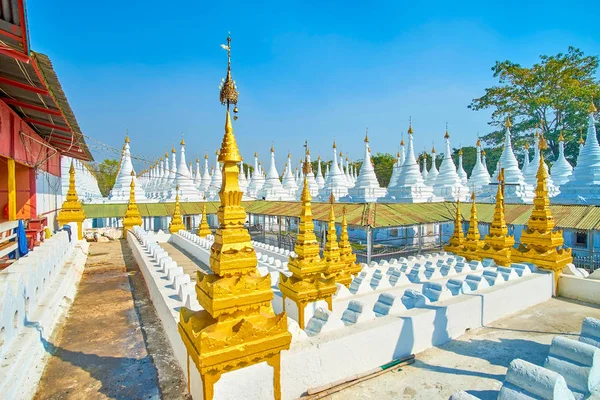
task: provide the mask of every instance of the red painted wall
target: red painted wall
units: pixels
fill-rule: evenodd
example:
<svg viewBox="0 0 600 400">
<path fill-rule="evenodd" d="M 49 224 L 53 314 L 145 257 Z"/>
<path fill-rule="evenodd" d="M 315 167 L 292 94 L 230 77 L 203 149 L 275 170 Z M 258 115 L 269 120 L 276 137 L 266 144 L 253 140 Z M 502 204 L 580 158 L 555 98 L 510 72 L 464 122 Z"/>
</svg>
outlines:
<svg viewBox="0 0 600 400">
<path fill-rule="evenodd" d="M 27 123 L 23 122 L 19 116 L 2 101 L 0 99 L 0 156 L 12 158 L 18 163 L 31 167 L 37 167 L 47 172 L 56 176 L 60 176 L 60 160 L 59 153 L 52 147 L 47 144 Z M 19 191 L 21 182 L 17 176 L 17 191 Z"/>
</svg>

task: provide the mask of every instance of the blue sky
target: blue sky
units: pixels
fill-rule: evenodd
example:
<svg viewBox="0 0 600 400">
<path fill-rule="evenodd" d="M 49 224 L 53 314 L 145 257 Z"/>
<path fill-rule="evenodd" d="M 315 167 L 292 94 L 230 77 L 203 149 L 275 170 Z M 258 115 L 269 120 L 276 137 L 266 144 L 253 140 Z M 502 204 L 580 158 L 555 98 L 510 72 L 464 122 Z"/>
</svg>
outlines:
<svg viewBox="0 0 600 400">
<path fill-rule="evenodd" d="M 84 134 L 119 149 L 129 129 L 133 154 L 155 159 L 180 142 L 181 132 L 185 134 L 188 161 L 208 151 L 211 161 L 223 135 L 224 109 L 218 102 L 218 85 L 226 70 L 226 52 L 219 47 L 231 30 L 233 75 L 240 91 L 239 118 L 234 127 L 240 148 L 247 162 L 256 150 L 266 164 L 270 146 L 274 143 L 280 170 L 289 149 L 297 162 L 305 139 L 309 140 L 312 154 L 330 158 L 332 141 L 335 136 L 339 148 L 354 159 L 362 158 L 364 131 L 368 127 L 373 152 L 395 152 L 412 115 L 416 150 L 430 149 L 433 140 L 440 151 L 447 121 L 453 146 L 475 144 L 477 133 L 487 133 L 489 113 L 469 110 L 467 104 L 495 82 L 490 69 L 496 60 L 508 59 L 529 66 L 541 55 L 565 52 L 570 44 L 589 54 L 600 54 L 599 11 L 592 3 L 578 2 L 576 10 L 562 3 L 504 2 L 490 6 L 480 2 L 360 2 L 344 1 L 260 2 L 151 1 L 93 2 L 69 0 L 27 1 L 31 47 L 50 56 Z M 119 156 L 87 140 L 97 160 Z"/>
</svg>

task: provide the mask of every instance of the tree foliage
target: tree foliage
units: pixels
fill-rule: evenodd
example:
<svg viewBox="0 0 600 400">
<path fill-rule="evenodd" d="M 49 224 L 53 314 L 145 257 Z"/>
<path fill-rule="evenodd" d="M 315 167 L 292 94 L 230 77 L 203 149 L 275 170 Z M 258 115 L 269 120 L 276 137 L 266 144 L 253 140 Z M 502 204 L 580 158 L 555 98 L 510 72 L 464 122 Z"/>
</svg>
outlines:
<svg viewBox="0 0 600 400">
<path fill-rule="evenodd" d="M 537 125 L 545 137 L 554 160 L 558 153 L 558 138 L 561 130 L 566 140 L 565 154 L 571 162 L 575 162 L 578 151 L 577 139 L 581 128 L 586 128 L 588 111 L 592 97 L 597 99 L 600 94 L 600 84 L 597 78 L 597 73 L 599 62 L 598 56 L 586 56 L 582 51 L 570 46 L 566 54 L 561 53 L 551 56 L 542 55 L 539 62 L 529 68 L 510 61 L 499 61 L 492 67 L 493 75 L 499 81 L 498 85 L 485 89 L 485 93 L 482 97 L 474 99 L 468 107 L 474 110 L 493 109 L 492 120 L 489 124 L 496 129 L 482 138 L 488 145 L 497 146 L 502 143 L 504 132 L 503 124 L 507 116 L 511 117 L 513 124 L 511 131 L 516 149 L 522 148 L 526 141 L 533 145 L 533 134 Z"/>
<path fill-rule="evenodd" d="M 106 159 L 101 162 L 92 165 L 93 172 L 96 177 L 101 194 L 105 197 L 107 196 L 114 185 L 117 175 L 119 170 L 120 164 L 119 160 L 113 159 Z"/>
</svg>

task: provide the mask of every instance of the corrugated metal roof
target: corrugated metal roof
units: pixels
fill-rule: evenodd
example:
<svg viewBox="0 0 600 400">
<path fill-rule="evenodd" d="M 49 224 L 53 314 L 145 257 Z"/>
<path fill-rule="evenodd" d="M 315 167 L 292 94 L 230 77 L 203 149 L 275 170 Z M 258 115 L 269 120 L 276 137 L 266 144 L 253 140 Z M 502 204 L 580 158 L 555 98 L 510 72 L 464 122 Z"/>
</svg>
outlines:
<svg viewBox="0 0 600 400">
<path fill-rule="evenodd" d="M 341 221 L 342 210 L 345 205 L 348 224 L 356 226 L 370 225 L 374 228 L 405 226 L 427 223 L 439 223 L 455 220 L 456 207 L 455 203 L 443 202 L 441 203 L 335 203 L 334 208 L 337 223 Z M 584 205 L 550 205 L 558 228 L 589 230 L 600 229 L 600 206 Z M 257 200 L 243 203 L 247 213 L 276 216 L 299 217 L 301 209 L 301 202 L 276 202 Z M 122 217 L 125 213 L 127 204 L 83 204 L 87 218 L 114 217 Z M 507 223 L 513 225 L 526 225 L 533 205 L 507 204 L 504 209 Z M 138 203 L 141 216 L 165 216 L 172 215 L 175 203 Z M 480 203 L 476 205 L 479 222 L 492 223 L 495 204 Z M 314 220 L 328 221 L 329 203 L 311 203 Z M 180 203 L 182 215 L 196 215 L 201 213 L 203 202 Z M 469 220 L 471 203 L 462 203 L 460 207 L 463 219 Z M 219 202 L 207 202 L 207 213 L 215 214 L 219 206 Z"/>
</svg>

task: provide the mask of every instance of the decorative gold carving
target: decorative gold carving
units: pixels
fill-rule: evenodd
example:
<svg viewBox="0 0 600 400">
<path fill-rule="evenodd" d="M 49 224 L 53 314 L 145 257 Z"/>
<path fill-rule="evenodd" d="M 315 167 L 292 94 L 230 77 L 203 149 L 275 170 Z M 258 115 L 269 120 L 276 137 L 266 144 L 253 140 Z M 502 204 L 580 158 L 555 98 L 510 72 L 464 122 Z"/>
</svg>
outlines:
<svg viewBox="0 0 600 400">
<path fill-rule="evenodd" d="M 83 233 L 82 224 L 85 219 L 85 214 L 81 203 L 78 198 L 77 192 L 75 186 L 75 170 L 72 160 L 69 171 L 69 188 L 67 192 L 66 199 L 63 203 L 61 209 L 58 214 L 57 218 L 58 224 L 63 225 L 72 222 L 77 223 L 78 231 L 78 240 L 83 240 Z"/>
<path fill-rule="evenodd" d="M 179 331 L 188 353 L 198 368 L 202 380 L 205 400 L 211 400 L 214 394 L 214 385 L 223 373 L 265 361 L 274 368 L 273 386 L 276 400 L 281 398 L 279 353 L 290 346 L 291 336 L 287 329 L 287 318 L 285 312 L 275 316 L 271 304 L 273 296 L 269 275 L 261 277 L 256 269 L 257 259 L 248 231 L 244 227 L 246 213 L 241 203 L 242 193 L 239 187 L 238 177 L 239 173 L 238 164 L 241 159 L 231 124 L 229 105 L 237 103 L 237 93 L 233 94 L 236 85 L 231 81 L 230 65 L 228 61 L 227 83 L 221 91 L 221 101 L 227 105 L 225 132 L 218 160 L 223 163 L 223 181 L 219 193 L 220 205 L 217 213 L 219 224 L 211 250 L 210 263 L 212 274 L 197 273 L 196 293 L 203 310 L 195 312 L 182 306 L 180 313 Z M 228 38 L 228 58 L 230 62 L 230 37 Z"/>
<path fill-rule="evenodd" d="M 548 174 L 545 167 L 543 151 L 546 147 L 545 139 L 540 134 L 540 160 L 536 176 L 537 180 L 536 195 L 533 201 L 534 206 L 526 228 L 522 233 L 519 247 L 513 250 L 513 260 L 520 262 L 530 262 L 540 267 L 554 272 L 555 280 L 555 289 L 558 290 L 558 279 L 563 268 L 572 262 L 572 252 L 570 248 L 563 248 L 564 242 L 562 230 L 554 230 L 555 224 L 554 218 L 551 213 L 547 185 Z"/>
<path fill-rule="evenodd" d="M 202 217 L 201 222 L 196 233 L 199 237 L 205 238 L 208 235 L 212 234 L 210 227 L 207 220 L 206 203 L 206 198 L 204 198 L 204 200 L 202 212 Z"/>
<path fill-rule="evenodd" d="M 513 236 L 508 236 L 508 228 L 506 224 L 504 210 L 504 169 L 501 169 L 498 176 L 498 189 L 496 197 L 495 211 L 489 234 L 485 236 L 484 241 L 485 243 L 483 248 L 480 252 L 482 258 L 493 258 L 497 265 L 506 266 L 510 266 L 511 262 L 511 255 L 515 241 Z M 507 126 L 510 125 L 510 119 L 507 118 Z"/>
<path fill-rule="evenodd" d="M 135 197 L 135 174 L 132 169 L 131 175 L 130 192 L 130 196 L 128 205 L 123 221 L 123 237 L 126 238 L 127 232 L 135 226 L 142 226 L 142 219 L 138 209 Z"/>
<path fill-rule="evenodd" d="M 449 240 L 449 244 L 444 245 L 444 250 L 452 252 L 458 254 L 464 253 L 464 245 L 465 239 L 462 228 L 462 218 L 460 210 L 460 200 L 457 200 L 456 207 L 456 212 L 455 225 L 453 234 Z"/>
<path fill-rule="evenodd" d="M 178 192 L 179 188 L 180 187 L 176 186 L 176 190 L 175 207 L 173 216 L 169 225 L 169 231 L 173 234 L 177 233 L 181 230 L 185 230 L 186 229 L 181 216 L 180 209 L 179 197 Z"/>
<path fill-rule="evenodd" d="M 321 300 L 327 301 L 330 311 L 332 307 L 332 296 L 336 291 L 335 278 L 329 275 L 327 263 L 320 257 L 319 246 L 314 233 L 314 227 L 312 215 L 311 200 L 306 174 L 309 169 L 308 154 L 303 164 L 305 173 L 303 190 L 301 197 L 302 204 L 299 227 L 299 231 L 294 249 L 297 256 L 289 259 L 288 267 L 293 276 L 288 277 L 281 272 L 279 286 L 283 297 L 284 305 L 286 297 L 295 302 L 298 308 L 298 315 L 300 328 L 305 329 L 304 310 L 307 304 Z"/>
<path fill-rule="evenodd" d="M 469 227 L 464 244 L 464 253 L 460 255 L 465 256 L 469 260 L 482 260 L 480 253 L 482 246 L 483 248 L 484 243 L 481 239 L 481 236 L 478 227 L 478 220 L 476 206 L 476 201 L 475 192 L 473 191 L 471 195 L 472 202 L 471 209 L 471 214 Z"/>
</svg>

